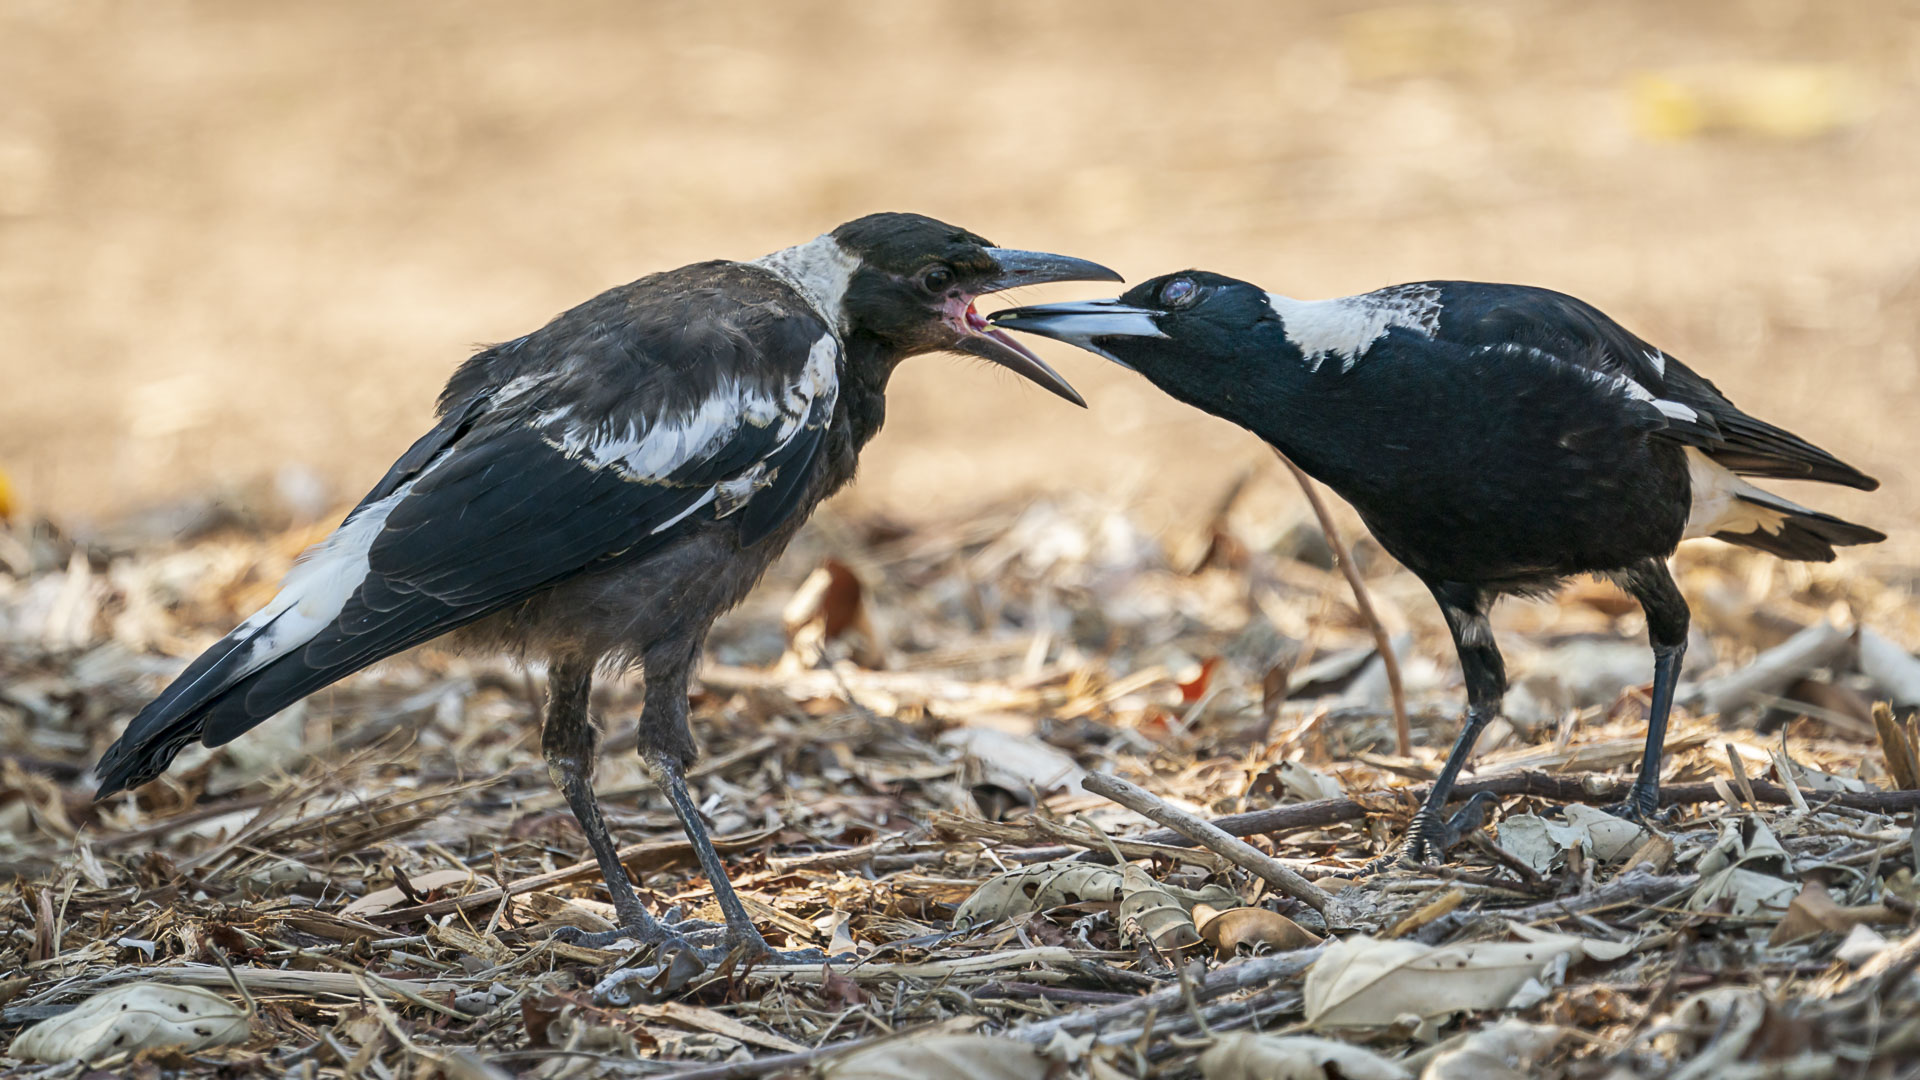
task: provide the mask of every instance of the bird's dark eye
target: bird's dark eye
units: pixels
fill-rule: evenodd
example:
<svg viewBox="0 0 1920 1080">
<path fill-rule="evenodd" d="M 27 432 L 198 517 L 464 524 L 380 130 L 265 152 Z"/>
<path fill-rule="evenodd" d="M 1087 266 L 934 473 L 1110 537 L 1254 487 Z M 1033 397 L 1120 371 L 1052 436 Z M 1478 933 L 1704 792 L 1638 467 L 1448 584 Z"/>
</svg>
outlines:
<svg viewBox="0 0 1920 1080">
<path fill-rule="evenodd" d="M 944 266 L 935 266 L 924 272 L 921 279 L 923 287 L 930 293 L 943 293 L 953 284 L 955 279 L 952 271 Z"/>
<path fill-rule="evenodd" d="M 1169 307 L 1180 307 L 1192 302 L 1197 295 L 1197 288 L 1192 280 L 1185 278 L 1176 278 L 1167 282 L 1161 289 L 1160 300 L 1163 305 Z"/>
</svg>

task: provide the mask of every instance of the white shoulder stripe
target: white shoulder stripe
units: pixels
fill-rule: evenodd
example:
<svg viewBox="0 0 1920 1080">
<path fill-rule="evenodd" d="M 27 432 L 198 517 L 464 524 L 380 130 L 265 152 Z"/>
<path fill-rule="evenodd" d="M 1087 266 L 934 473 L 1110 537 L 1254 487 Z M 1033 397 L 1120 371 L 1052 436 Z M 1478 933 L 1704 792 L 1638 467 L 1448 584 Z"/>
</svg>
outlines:
<svg viewBox="0 0 1920 1080">
<path fill-rule="evenodd" d="M 657 484 L 720 452 L 747 427 L 773 428 L 774 451 L 789 444 L 808 427 L 829 423 L 837 402 L 840 342 L 830 331 L 816 339 L 794 381 L 778 389 L 748 386 L 735 379 L 724 380 L 708 398 L 689 411 L 660 411 L 650 418 L 626 421 L 615 428 L 572 422 L 570 410 L 560 409 L 540 414 L 531 423 L 548 445 L 594 469 L 611 468 L 630 481 Z M 697 502 L 651 531 L 657 533 L 676 524 L 701 508 L 715 503 L 719 517 L 735 512 L 776 478 L 764 461 L 750 464 L 736 474 L 714 484 Z"/>
<path fill-rule="evenodd" d="M 1439 289 L 1427 284 L 1395 286 L 1360 295 L 1319 301 L 1302 301 L 1269 292 L 1268 305 L 1280 316 L 1288 340 L 1297 347 L 1312 370 L 1317 371 L 1329 356 L 1340 356 L 1343 372 L 1351 370 L 1375 342 L 1397 326 L 1430 337 L 1437 333 L 1441 307 Z"/>
<path fill-rule="evenodd" d="M 1699 418 L 1698 412 L 1684 403 L 1657 397 L 1643 385 L 1627 376 L 1614 374 L 1575 364 L 1540 349 L 1509 342 L 1496 345 L 1483 346 L 1475 351 L 1489 354 L 1508 355 L 1574 367 L 1600 388 L 1623 394 L 1634 400 L 1650 404 L 1667 417 L 1685 422 L 1696 422 Z"/>
</svg>

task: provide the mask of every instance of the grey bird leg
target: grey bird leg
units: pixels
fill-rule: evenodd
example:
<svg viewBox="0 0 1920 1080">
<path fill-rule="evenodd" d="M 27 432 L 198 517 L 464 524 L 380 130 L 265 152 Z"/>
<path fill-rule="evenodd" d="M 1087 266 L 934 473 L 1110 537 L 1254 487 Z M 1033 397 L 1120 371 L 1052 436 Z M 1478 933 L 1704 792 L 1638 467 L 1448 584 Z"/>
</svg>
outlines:
<svg viewBox="0 0 1920 1080">
<path fill-rule="evenodd" d="M 1478 828 L 1493 797 L 1486 793 L 1477 794 L 1450 820 L 1443 817 L 1452 789 L 1482 730 L 1499 712 L 1507 686 L 1503 660 L 1496 646 L 1487 617 L 1487 598 L 1470 586 L 1444 584 L 1431 586 L 1446 618 L 1460 658 L 1469 697 L 1462 728 L 1426 800 L 1414 818 L 1398 852 L 1374 861 L 1363 872 L 1373 873 L 1397 863 L 1421 864 L 1435 862 L 1464 834 Z"/>
<path fill-rule="evenodd" d="M 1662 559 L 1647 559 L 1615 577 L 1616 581 L 1640 602 L 1647 620 L 1649 636 L 1655 659 L 1648 727 L 1641 768 L 1625 801 L 1605 808 L 1610 813 L 1644 822 L 1653 817 L 1659 809 L 1659 785 L 1664 739 L 1686 648 L 1690 611 Z"/>
<path fill-rule="evenodd" d="M 639 726 L 639 748 L 645 768 L 664 791 L 691 844 L 724 917 L 726 946 L 718 956 L 742 948 L 749 957 L 796 962 L 823 962 L 827 956 L 817 949 L 777 951 L 769 946 L 748 915 L 729 878 L 685 783 L 685 770 L 696 754 L 688 723 L 688 687 L 694 657 L 699 654 L 700 642 L 697 638 L 690 645 L 684 642 L 649 651 L 643 659 L 647 694 Z M 718 959 L 711 952 L 705 958 Z"/>
<path fill-rule="evenodd" d="M 600 867 L 623 931 L 615 931 L 652 944 L 661 944 L 675 935 L 652 917 L 642 905 L 617 855 L 617 851 L 591 786 L 599 734 L 588 709 L 594 664 L 578 658 L 555 659 L 549 668 L 549 698 L 541 742 L 550 777 L 567 802 L 580 825 Z M 584 941 L 586 935 L 570 935 Z"/>
</svg>

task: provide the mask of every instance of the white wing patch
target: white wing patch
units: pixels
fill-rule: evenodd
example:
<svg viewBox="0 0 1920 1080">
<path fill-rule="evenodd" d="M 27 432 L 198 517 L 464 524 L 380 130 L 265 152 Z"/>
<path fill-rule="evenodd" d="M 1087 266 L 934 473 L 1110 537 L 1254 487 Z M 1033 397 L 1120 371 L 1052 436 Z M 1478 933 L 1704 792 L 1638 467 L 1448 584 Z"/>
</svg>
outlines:
<svg viewBox="0 0 1920 1080">
<path fill-rule="evenodd" d="M 275 597 L 236 628 L 232 636 L 245 641 L 248 652 L 241 668 L 225 677 L 229 682 L 238 680 L 304 644 L 334 622 L 369 573 L 369 550 L 395 507 L 410 494 L 419 477 L 400 486 L 394 493 L 357 511 L 328 537 L 304 551 L 285 577 Z M 438 464 L 437 460 L 422 470 L 421 476 Z"/>
<path fill-rule="evenodd" d="M 1302 353 L 1311 370 L 1317 371 L 1328 357 L 1340 356 L 1342 372 L 1350 371 L 1374 344 L 1392 328 L 1404 328 L 1431 338 L 1437 332 L 1441 308 L 1439 289 L 1428 284 L 1399 285 L 1360 295 L 1319 301 L 1302 301 L 1276 294 L 1268 294 L 1269 305 L 1281 318 L 1287 337 Z"/>
<path fill-rule="evenodd" d="M 1491 355 L 1503 355 L 1528 358 L 1537 361 L 1567 366 L 1581 373 L 1597 386 L 1610 392 L 1620 393 L 1631 399 L 1650 404 L 1667 417 L 1686 422 L 1698 421 L 1698 414 L 1696 410 L 1680 402 L 1659 398 L 1633 379 L 1565 361 L 1560 357 L 1537 348 L 1513 343 L 1485 346 L 1474 351 Z"/>
<path fill-rule="evenodd" d="M 766 269 L 799 292 L 836 332 L 844 332 L 846 321 L 843 302 L 850 280 L 861 264 L 858 258 L 845 250 L 829 233 L 805 243 L 777 251 L 754 260 L 750 264 Z"/>
<path fill-rule="evenodd" d="M 1683 539 L 1707 537 L 1720 533 L 1744 534 L 1763 531 L 1770 534 L 1779 534 L 1789 514 L 1809 512 L 1802 507 L 1753 485 L 1718 463 L 1696 448 L 1686 447 L 1691 493 L 1691 503 Z"/>
<path fill-rule="evenodd" d="M 643 424 L 630 420 L 617 427 L 574 423 L 553 429 L 571 417 L 565 408 L 541 414 L 532 422 L 546 443 L 592 468 L 614 468 L 628 481 L 661 483 L 690 465 L 715 455 L 745 427 L 774 427 L 777 447 L 791 442 L 811 420 L 825 424 L 837 402 L 839 341 L 829 332 L 816 339 L 798 376 L 776 394 L 735 380 L 724 381 L 711 396 L 689 411 L 660 411 Z M 708 503 L 718 502 L 720 517 L 740 509 L 755 492 L 772 484 L 778 471 L 760 462 L 715 485 L 697 503 L 653 531 L 667 529 Z"/>
</svg>

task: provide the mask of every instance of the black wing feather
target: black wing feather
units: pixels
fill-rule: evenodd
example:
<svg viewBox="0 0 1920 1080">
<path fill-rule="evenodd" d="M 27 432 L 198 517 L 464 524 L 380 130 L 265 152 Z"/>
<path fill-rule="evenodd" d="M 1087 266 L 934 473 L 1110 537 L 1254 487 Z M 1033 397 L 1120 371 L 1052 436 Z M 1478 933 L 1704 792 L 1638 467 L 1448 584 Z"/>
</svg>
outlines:
<svg viewBox="0 0 1920 1080">
<path fill-rule="evenodd" d="M 1604 373 L 1628 378 L 1658 398 L 1688 406 L 1697 418 L 1669 417 L 1662 435 L 1699 449 L 1728 469 L 1745 475 L 1818 481 L 1874 490 L 1879 482 L 1802 438 L 1741 411 L 1707 379 L 1629 331 L 1591 305 L 1574 297 L 1543 288 L 1463 282 L 1430 282 L 1443 293 L 1439 337 L 1468 346 L 1494 346 L 1509 342 L 1535 348 Z"/>
<path fill-rule="evenodd" d="M 380 660 L 475 621 L 581 572 L 646 556 L 695 522 L 738 510 L 744 544 L 774 532 L 799 509 L 834 407 L 838 351 L 815 352 L 831 331 L 792 289 L 756 268 L 716 262 L 687 268 L 611 291 L 563 315 L 540 331 L 474 356 L 448 382 L 439 423 L 402 455 L 354 514 L 384 509 L 387 517 L 365 553 L 366 572 L 335 618 L 307 639 L 255 670 L 246 670 L 251 639 L 238 630 L 197 660 L 132 722 L 99 764 L 102 796 L 157 776 L 188 741 L 223 744 L 306 695 Z M 696 426 L 672 433 L 666 475 L 635 475 L 630 458 L 597 459 L 589 448 L 596 432 L 623 431 L 640 446 L 673 416 Z M 764 487 L 721 509 L 719 485 L 769 477 Z M 730 414 L 729 403 L 752 400 L 756 409 Z M 831 365 L 824 375 L 814 366 L 824 355 Z"/>
</svg>

